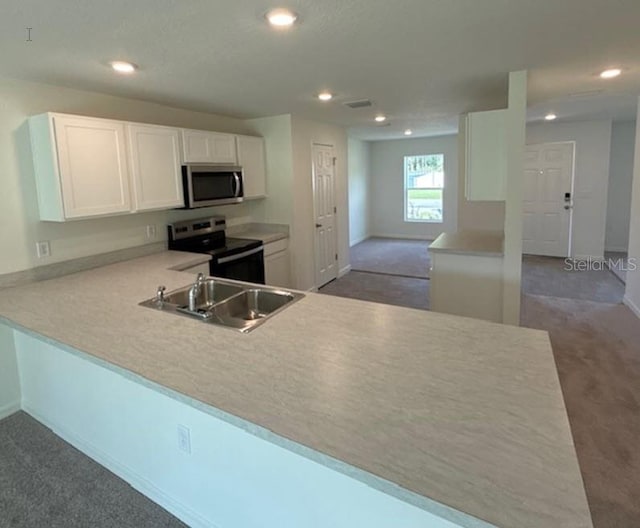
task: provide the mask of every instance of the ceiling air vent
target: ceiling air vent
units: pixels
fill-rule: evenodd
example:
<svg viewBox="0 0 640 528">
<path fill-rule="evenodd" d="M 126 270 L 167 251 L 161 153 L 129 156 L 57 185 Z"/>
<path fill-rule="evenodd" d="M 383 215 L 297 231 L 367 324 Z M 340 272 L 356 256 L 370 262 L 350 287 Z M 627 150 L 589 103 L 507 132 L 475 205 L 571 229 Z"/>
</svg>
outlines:
<svg viewBox="0 0 640 528">
<path fill-rule="evenodd" d="M 370 100 L 366 99 L 364 100 L 360 100 L 343 103 L 347 106 L 353 109 L 363 108 L 370 107 L 372 106 L 372 102 Z"/>
</svg>

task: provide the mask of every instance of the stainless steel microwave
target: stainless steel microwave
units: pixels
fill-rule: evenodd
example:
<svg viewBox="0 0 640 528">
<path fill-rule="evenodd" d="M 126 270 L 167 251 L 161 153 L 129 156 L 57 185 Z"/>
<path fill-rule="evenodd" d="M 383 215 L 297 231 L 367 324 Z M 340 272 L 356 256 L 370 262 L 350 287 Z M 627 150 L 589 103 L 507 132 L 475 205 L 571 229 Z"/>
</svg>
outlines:
<svg viewBox="0 0 640 528">
<path fill-rule="evenodd" d="M 242 168 L 237 166 L 223 166 L 200 164 L 186 164 L 182 168 L 183 185 L 185 208 L 190 209 L 243 202 L 244 193 L 244 180 Z"/>
</svg>

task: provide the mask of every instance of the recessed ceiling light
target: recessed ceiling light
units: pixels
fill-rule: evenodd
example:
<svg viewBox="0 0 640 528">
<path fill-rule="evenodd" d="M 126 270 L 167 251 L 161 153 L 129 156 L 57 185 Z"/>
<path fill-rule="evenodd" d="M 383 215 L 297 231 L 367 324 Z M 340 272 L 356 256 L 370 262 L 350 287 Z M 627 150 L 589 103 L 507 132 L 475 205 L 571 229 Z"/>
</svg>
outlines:
<svg viewBox="0 0 640 528">
<path fill-rule="evenodd" d="M 553 113 L 550 113 L 546 115 L 544 119 L 547 121 L 553 121 L 557 119 L 557 115 Z"/>
<path fill-rule="evenodd" d="M 110 65 L 112 69 L 119 73 L 128 74 L 135 72 L 137 70 L 137 66 L 131 63 L 123 61 L 111 61 Z"/>
<path fill-rule="evenodd" d="M 323 92 L 319 93 L 317 97 L 322 101 L 329 101 L 333 98 L 333 94 L 325 91 L 326 92 Z"/>
<path fill-rule="evenodd" d="M 603 71 L 600 75 L 601 78 L 606 79 L 611 79 L 620 76 L 623 70 L 616 68 L 614 69 L 610 69 Z"/>
<path fill-rule="evenodd" d="M 404 131 L 404 135 L 409 136 L 413 134 L 412 130 L 411 129 L 407 129 Z"/>
<path fill-rule="evenodd" d="M 271 25 L 275 27 L 284 28 L 292 26 L 298 18 L 296 14 L 291 11 L 287 9 L 282 8 L 278 8 L 269 11 L 266 15 L 267 20 Z"/>
<path fill-rule="evenodd" d="M 386 121 L 387 117 L 383 115 L 379 115 L 375 117 L 375 121 L 380 123 Z"/>
</svg>

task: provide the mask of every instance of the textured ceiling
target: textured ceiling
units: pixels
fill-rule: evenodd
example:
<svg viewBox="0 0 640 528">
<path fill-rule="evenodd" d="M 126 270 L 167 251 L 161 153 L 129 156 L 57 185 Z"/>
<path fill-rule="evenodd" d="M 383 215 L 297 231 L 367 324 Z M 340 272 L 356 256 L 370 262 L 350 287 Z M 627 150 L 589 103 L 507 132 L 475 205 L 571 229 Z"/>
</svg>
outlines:
<svg viewBox="0 0 640 528">
<path fill-rule="evenodd" d="M 102 0 L 0 0 L 0 71 L 2 75 L 150 100 L 180 107 L 246 118 L 288 113 L 347 126 L 354 135 L 367 139 L 397 137 L 410 126 L 417 136 L 456 132 L 458 113 L 505 106 L 508 71 L 529 69 L 531 118 L 536 120 L 548 107 L 563 117 L 563 107 L 571 118 L 601 117 L 633 118 L 634 96 L 640 93 L 640 0 L 335 0 Z M 300 24 L 288 31 L 275 31 L 265 25 L 262 15 L 273 5 L 286 5 L 300 14 Z M 105 64 L 111 59 L 124 59 L 140 64 L 140 71 L 133 77 L 116 76 Z M 626 71 L 624 77 L 606 82 L 596 77 L 599 70 L 620 64 Z M 367 97 L 374 102 L 373 108 L 352 110 L 341 103 Z M 333 102 L 321 103 L 312 96 L 323 88 L 337 93 Z M 372 121 L 377 111 L 389 116 L 390 126 L 377 127 Z M 593 96 L 569 97 L 574 93 L 604 90 Z M 26 42 L 26 27 L 31 27 L 32 42 Z"/>
</svg>

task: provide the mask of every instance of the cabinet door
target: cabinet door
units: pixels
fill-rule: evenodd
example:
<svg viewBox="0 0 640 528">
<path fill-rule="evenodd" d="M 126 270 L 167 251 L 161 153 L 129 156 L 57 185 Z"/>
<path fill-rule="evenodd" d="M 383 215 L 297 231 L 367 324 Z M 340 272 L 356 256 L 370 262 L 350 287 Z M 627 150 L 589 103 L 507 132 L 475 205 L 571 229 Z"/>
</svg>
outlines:
<svg viewBox="0 0 640 528">
<path fill-rule="evenodd" d="M 222 163 L 237 164 L 237 157 L 235 139 L 234 135 L 204 131 L 183 129 L 182 132 L 184 156 L 184 161 L 188 163 Z"/>
<path fill-rule="evenodd" d="M 287 288 L 290 287 L 290 264 L 289 251 L 285 250 L 269 255 L 264 258 L 265 270 L 265 281 L 267 285 L 283 287 Z"/>
<path fill-rule="evenodd" d="M 53 120 L 55 129 L 58 164 L 65 218 L 69 219 L 131 212 L 131 206 L 124 123 L 108 120 L 72 116 L 54 115 Z"/>
<path fill-rule="evenodd" d="M 139 211 L 180 207 L 184 205 L 182 186 L 179 144 L 179 131 L 173 128 L 158 126 L 134 124 L 128 124 L 128 129 L 130 160 L 134 194 L 134 210 Z"/>
<path fill-rule="evenodd" d="M 506 110 L 497 110 L 469 114 L 467 119 L 466 142 L 466 196 L 469 201 L 505 201 L 507 170 L 507 159 Z"/>
<path fill-rule="evenodd" d="M 213 153 L 213 157 L 212 162 L 217 163 L 222 163 L 237 164 L 237 156 L 235 136 L 228 134 L 209 133 L 209 139 L 208 139 L 211 144 L 211 150 Z"/>
<path fill-rule="evenodd" d="M 258 198 L 266 196 L 266 167 L 265 158 L 264 139 L 260 137 L 244 136 L 237 136 L 237 148 L 239 165 L 243 168 L 244 176 L 244 198 Z"/>
</svg>

